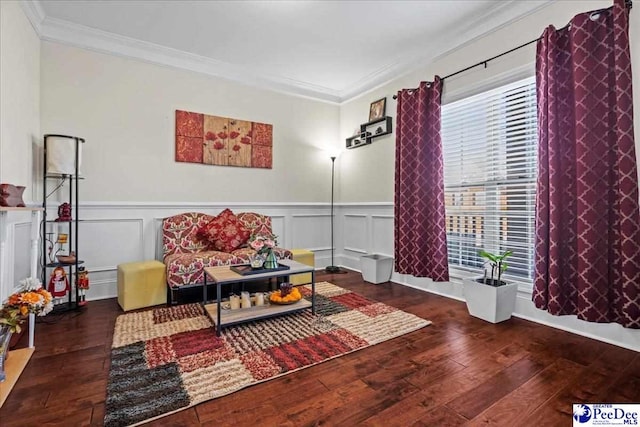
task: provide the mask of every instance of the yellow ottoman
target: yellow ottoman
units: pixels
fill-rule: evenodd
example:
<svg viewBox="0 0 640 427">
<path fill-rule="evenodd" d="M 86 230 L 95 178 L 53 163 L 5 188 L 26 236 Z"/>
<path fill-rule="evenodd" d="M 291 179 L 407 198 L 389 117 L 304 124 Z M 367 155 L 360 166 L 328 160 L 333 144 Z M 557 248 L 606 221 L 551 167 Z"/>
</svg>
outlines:
<svg viewBox="0 0 640 427">
<path fill-rule="evenodd" d="M 315 267 L 315 260 L 313 252 L 305 249 L 291 249 L 293 256 L 293 260 L 310 266 Z M 290 276 L 290 282 L 294 285 L 306 284 L 311 282 L 311 273 L 307 273 L 303 274 L 298 274 Z"/>
<path fill-rule="evenodd" d="M 122 309 L 125 311 L 162 304 L 166 304 L 167 293 L 166 272 L 165 266 L 162 262 L 155 260 L 147 261 L 126 263 L 118 265 L 117 285 L 118 295 L 118 302 Z"/>
</svg>

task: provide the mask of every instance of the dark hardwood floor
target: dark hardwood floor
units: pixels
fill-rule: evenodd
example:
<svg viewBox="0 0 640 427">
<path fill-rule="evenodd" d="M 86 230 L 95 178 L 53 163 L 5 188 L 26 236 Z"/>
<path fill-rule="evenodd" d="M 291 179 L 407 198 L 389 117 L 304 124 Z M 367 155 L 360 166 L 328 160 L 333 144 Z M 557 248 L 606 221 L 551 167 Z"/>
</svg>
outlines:
<svg viewBox="0 0 640 427">
<path fill-rule="evenodd" d="M 502 324 L 493 325 L 469 316 L 463 303 L 395 284 L 370 285 L 364 282 L 357 272 L 342 275 L 318 274 L 318 280 L 325 280 L 433 321 L 429 327 L 286 376 L 254 386 L 149 423 L 158 426 L 315 426 L 323 425 L 412 426 L 498 425 L 503 426 L 571 426 L 572 402 L 640 402 L 640 353 L 514 318 Z M 0 426 L 60 425 L 102 425 L 111 344 L 115 318 L 122 312 L 114 299 L 90 302 L 85 312 L 44 318 L 36 327 L 36 352 L 0 411 Z M 19 344 L 26 346 L 26 335 Z"/>
</svg>

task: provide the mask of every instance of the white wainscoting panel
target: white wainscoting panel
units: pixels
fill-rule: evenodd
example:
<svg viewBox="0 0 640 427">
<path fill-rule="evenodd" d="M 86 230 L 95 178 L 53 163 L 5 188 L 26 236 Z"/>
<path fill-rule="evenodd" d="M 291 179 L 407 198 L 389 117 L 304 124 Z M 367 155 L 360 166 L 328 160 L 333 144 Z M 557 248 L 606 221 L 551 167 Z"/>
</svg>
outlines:
<svg viewBox="0 0 640 427">
<path fill-rule="evenodd" d="M 110 271 L 116 270 L 118 264 L 126 262 L 145 260 L 144 247 L 143 218 L 114 218 L 106 219 L 90 219 L 82 220 L 79 224 L 79 255 L 85 262 L 85 267 L 89 272 Z"/>
<path fill-rule="evenodd" d="M 279 246 L 286 247 L 285 244 L 288 241 L 286 232 L 285 223 L 285 215 L 271 215 L 272 229 L 273 233 L 277 236 L 278 244 Z"/>
<path fill-rule="evenodd" d="M 26 223 L 23 222 L 14 224 L 14 229 L 13 233 L 14 239 L 14 257 L 13 284 L 15 289 L 18 285 L 18 282 L 23 279 L 28 278 L 31 274 L 30 270 L 31 232 L 31 223 Z"/>
<path fill-rule="evenodd" d="M 38 236 L 37 229 L 40 219 L 40 214 L 37 210 L 20 210 L 2 209 L 0 213 L 0 305 L 4 303 L 8 296 L 19 289 L 19 281 L 32 275 L 32 260 L 34 268 L 38 260 L 31 257 L 32 249 L 35 256 L 36 240 Z"/>
<path fill-rule="evenodd" d="M 343 241 L 344 243 L 343 250 L 357 254 L 366 254 L 368 246 L 369 236 L 367 224 L 367 214 L 344 214 L 343 221 Z M 341 252 L 338 247 L 338 252 Z"/>
<path fill-rule="evenodd" d="M 371 252 L 393 257 L 394 255 L 394 217 L 391 215 L 371 215 L 372 230 L 371 241 Z"/>
<path fill-rule="evenodd" d="M 151 229 L 148 233 L 150 239 L 146 239 L 152 241 L 153 255 L 154 253 L 153 259 L 161 261 L 163 260 L 163 253 L 162 226 L 163 218 L 156 217 L 146 222 L 148 223 L 146 228 L 151 227 Z"/>
<path fill-rule="evenodd" d="M 331 251 L 331 226 L 330 222 L 331 218 L 330 214 L 324 213 L 317 214 L 295 214 L 291 215 L 292 232 L 293 236 L 290 248 L 303 248 L 315 251 Z"/>
</svg>

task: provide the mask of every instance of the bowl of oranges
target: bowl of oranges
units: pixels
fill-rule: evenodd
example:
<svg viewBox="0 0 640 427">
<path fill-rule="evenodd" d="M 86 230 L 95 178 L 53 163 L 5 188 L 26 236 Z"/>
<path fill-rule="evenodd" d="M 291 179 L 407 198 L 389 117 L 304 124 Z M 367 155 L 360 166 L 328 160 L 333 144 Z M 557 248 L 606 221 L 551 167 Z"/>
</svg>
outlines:
<svg viewBox="0 0 640 427">
<path fill-rule="evenodd" d="M 302 299 L 302 295 L 299 290 L 291 285 L 293 284 L 287 282 L 280 285 L 280 290 L 271 293 L 269 297 L 270 303 L 274 304 L 283 305 L 294 304 Z"/>
</svg>

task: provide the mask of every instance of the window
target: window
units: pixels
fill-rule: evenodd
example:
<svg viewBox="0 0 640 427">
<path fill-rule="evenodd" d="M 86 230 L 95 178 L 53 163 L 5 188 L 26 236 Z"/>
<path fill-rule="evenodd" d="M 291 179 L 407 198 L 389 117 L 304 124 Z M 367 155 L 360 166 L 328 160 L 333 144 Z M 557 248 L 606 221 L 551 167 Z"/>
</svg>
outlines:
<svg viewBox="0 0 640 427">
<path fill-rule="evenodd" d="M 508 269 L 506 275 L 513 279 L 528 283 L 532 283 L 534 266 L 534 222 L 537 158 L 537 128 L 535 79 L 533 77 L 442 106 L 442 137 L 444 161 L 444 176 L 449 265 L 452 270 L 459 269 L 477 272 L 483 269 L 484 261 L 477 253 L 481 248 L 494 253 L 510 250 L 514 253 L 508 260 Z"/>
</svg>

